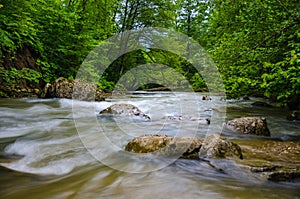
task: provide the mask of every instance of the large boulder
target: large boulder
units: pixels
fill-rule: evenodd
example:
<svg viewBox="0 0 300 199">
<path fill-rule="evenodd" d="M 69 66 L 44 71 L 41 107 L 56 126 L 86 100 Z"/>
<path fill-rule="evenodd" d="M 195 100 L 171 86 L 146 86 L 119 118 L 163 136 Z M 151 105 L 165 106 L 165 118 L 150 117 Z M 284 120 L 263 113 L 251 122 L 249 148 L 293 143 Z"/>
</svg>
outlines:
<svg viewBox="0 0 300 199">
<path fill-rule="evenodd" d="M 144 113 L 137 107 L 133 105 L 129 104 L 115 104 L 111 106 L 101 111 L 100 110 L 100 114 L 111 114 L 116 115 L 136 117 L 141 118 L 146 120 L 150 120 L 150 117 Z"/>
<path fill-rule="evenodd" d="M 141 153 L 152 153 L 157 156 L 170 158 L 174 157 L 178 157 L 186 159 L 200 159 L 198 154 L 201 147 L 202 142 L 199 138 L 179 137 L 169 137 L 165 135 L 142 135 L 144 136 L 137 137 L 132 140 L 126 145 L 125 150 L 130 152 Z"/>
<path fill-rule="evenodd" d="M 52 84 L 48 83 L 45 86 L 43 91 L 41 95 L 42 98 L 53 98 L 51 97 L 59 98 L 63 98 L 80 100 L 89 101 L 101 101 L 105 100 L 105 96 L 103 92 L 98 89 L 97 88 L 95 84 L 89 83 L 79 80 L 69 80 L 63 77 L 59 77 L 61 78 L 56 79 Z"/>
<path fill-rule="evenodd" d="M 241 134 L 251 134 L 261 136 L 270 136 L 270 132 L 267 126 L 266 118 L 256 117 L 244 117 L 240 118 L 237 118 L 227 122 L 224 126 L 225 128 L 230 130 Z"/>
<path fill-rule="evenodd" d="M 242 151 L 240 147 L 236 144 L 230 141 L 226 138 L 222 137 L 218 134 L 212 134 L 204 139 L 199 153 L 199 157 L 202 159 L 222 158 L 232 158 L 243 159 Z"/>
</svg>

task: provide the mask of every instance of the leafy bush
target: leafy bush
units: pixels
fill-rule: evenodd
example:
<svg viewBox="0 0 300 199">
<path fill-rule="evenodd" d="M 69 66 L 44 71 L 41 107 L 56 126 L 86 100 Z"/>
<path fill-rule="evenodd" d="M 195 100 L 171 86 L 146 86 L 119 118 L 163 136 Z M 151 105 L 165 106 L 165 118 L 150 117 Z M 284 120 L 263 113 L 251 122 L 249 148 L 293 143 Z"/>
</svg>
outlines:
<svg viewBox="0 0 300 199">
<path fill-rule="evenodd" d="M 53 81 L 57 78 L 58 78 L 58 77 L 54 71 L 57 71 L 59 67 L 55 64 L 53 63 L 49 63 L 45 61 L 41 61 L 40 59 L 37 59 L 36 63 L 38 67 L 42 70 L 42 77 L 45 82 L 49 83 Z"/>
<path fill-rule="evenodd" d="M 17 70 L 16 68 L 12 68 L 9 70 L 5 70 L 4 68 L 0 68 L 0 76 L 3 82 L 1 83 L 4 85 L 15 87 L 17 87 L 21 81 L 25 81 L 28 85 L 37 84 L 38 84 L 42 75 L 40 72 L 27 68 L 23 68 L 22 70 Z"/>
<path fill-rule="evenodd" d="M 289 45 L 291 48 L 291 50 L 284 54 L 286 55 L 283 61 L 280 61 L 276 63 L 271 63 L 265 62 L 263 66 L 271 71 L 262 75 L 263 82 L 260 86 L 265 89 L 265 96 L 272 98 L 278 101 L 280 106 L 285 106 L 289 100 L 296 96 L 300 96 L 300 43 L 290 42 Z M 297 33 L 297 37 L 300 38 L 300 33 Z"/>
<path fill-rule="evenodd" d="M 106 90 L 113 91 L 115 86 L 113 82 L 110 82 L 106 80 L 103 78 L 101 78 L 97 85 L 97 87 L 101 90 Z"/>
</svg>

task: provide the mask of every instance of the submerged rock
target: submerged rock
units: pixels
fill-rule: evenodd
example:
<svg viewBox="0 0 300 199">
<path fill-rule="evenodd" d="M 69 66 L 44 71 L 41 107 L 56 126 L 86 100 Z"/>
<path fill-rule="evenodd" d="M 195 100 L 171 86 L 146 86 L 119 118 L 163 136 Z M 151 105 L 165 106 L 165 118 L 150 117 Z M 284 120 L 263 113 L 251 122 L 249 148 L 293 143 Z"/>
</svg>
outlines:
<svg viewBox="0 0 300 199">
<path fill-rule="evenodd" d="M 240 147 L 236 144 L 230 141 L 226 138 L 222 137 L 218 134 L 214 134 L 209 136 L 204 139 L 201 147 L 199 155 L 201 159 L 220 158 L 234 158 L 243 159 L 242 151 Z"/>
<path fill-rule="evenodd" d="M 225 128 L 237 133 L 244 134 L 251 134 L 261 136 L 270 136 L 270 132 L 267 126 L 266 118 L 254 117 L 243 117 L 241 118 L 237 118 L 233 120 L 227 122 L 224 126 Z"/>
<path fill-rule="evenodd" d="M 144 113 L 137 107 L 133 105 L 129 104 L 115 104 L 111 106 L 101 111 L 100 110 L 100 114 L 109 114 L 125 116 L 133 116 L 141 118 L 146 120 L 150 120 L 150 117 Z"/>
<path fill-rule="evenodd" d="M 199 159 L 199 155 L 198 155 L 202 142 L 203 141 L 197 138 L 181 137 L 169 137 L 165 135 L 142 135 L 144 136 L 137 137 L 132 140 L 126 145 L 125 150 L 130 152 L 141 153 L 153 153 L 157 156 L 170 158 L 174 157 L 178 157 L 186 159 Z"/>
<path fill-rule="evenodd" d="M 200 124 L 210 124 L 210 119 L 208 118 L 196 117 L 190 116 L 174 115 L 172 116 L 168 116 L 165 118 L 166 120 L 177 121 L 196 121 Z"/>
</svg>

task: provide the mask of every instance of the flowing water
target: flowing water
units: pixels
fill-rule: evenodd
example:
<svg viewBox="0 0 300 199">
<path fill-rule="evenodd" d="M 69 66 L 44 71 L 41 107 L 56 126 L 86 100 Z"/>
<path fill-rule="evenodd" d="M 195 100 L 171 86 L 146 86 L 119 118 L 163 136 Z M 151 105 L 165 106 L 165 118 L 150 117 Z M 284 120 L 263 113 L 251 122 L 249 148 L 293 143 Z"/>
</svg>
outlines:
<svg viewBox="0 0 300 199">
<path fill-rule="evenodd" d="M 100 198 L 234 198 L 300 198 L 300 184 L 296 182 L 282 182 L 278 183 L 267 181 L 257 180 L 237 169 L 232 172 L 221 172 L 211 166 L 206 162 L 198 160 L 168 159 L 162 159 L 145 155 L 141 156 L 123 151 L 127 142 L 134 137 L 146 134 L 165 134 L 171 136 L 186 136 L 203 138 L 212 133 L 220 133 L 224 121 L 243 116 L 263 116 L 267 118 L 269 128 L 274 139 L 299 141 L 300 133 L 300 123 L 287 121 L 285 117 L 287 113 L 277 108 L 259 108 L 251 106 L 252 101 L 238 101 L 224 102 L 217 96 L 213 96 L 211 101 L 200 100 L 203 94 L 162 92 L 158 93 L 141 93 L 130 93 L 125 96 L 114 97 L 103 102 L 83 102 L 64 99 L 0 99 L 0 198 L 10 199 L 39 198 L 47 199 Z M 151 117 L 151 121 L 145 121 L 141 119 L 107 116 L 97 114 L 102 110 L 115 103 L 129 103 L 135 105 Z M 185 115 L 193 117 L 210 118 L 212 123 L 208 125 L 200 121 L 167 121 L 166 116 Z M 224 164 L 230 169 L 231 165 L 224 160 Z"/>
</svg>

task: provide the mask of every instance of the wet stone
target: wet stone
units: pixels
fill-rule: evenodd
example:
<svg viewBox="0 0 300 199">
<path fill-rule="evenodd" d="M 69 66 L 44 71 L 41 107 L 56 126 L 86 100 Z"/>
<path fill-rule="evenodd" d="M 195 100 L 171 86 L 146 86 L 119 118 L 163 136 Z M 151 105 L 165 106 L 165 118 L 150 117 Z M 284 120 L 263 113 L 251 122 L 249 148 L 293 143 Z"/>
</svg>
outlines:
<svg viewBox="0 0 300 199">
<path fill-rule="evenodd" d="M 174 158 L 195 159 L 199 159 L 199 155 L 198 155 L 202 142 L 203 141 L 197 138 L 181 137 L 169 137 L 165 135 L 154 135 L 148 134 L 150 135 L 145 135 L 137 137 L 130 141 L 125 147 L 125 151 L 137 153 L 153 153 L 155 156 L 169 158 Z"/>
<path fill-rule="evenodd" d="M 253 174 L 257 174 L 264 176 L 266 180 L 278 182 L 283 181 L 294 181 L 300 177 L 300 143 L 295 141 L 287 141 L 265 140 L 235 140 L 241 146 L 244 156 L 244 160 L 239 161 L 239 164 L 248 167 Z"/>
<path fill-rule="evenodd" d="M 218 134 L 214 134 L 207 137 L 203 140 L 202 147 L 201 147 L 199 155 L 201 159 L 221 158 L 232 158 L 243 159 L 242 151 L 240 147 L 236 144 L 230 141 L 226 138 L 222 137 Z"/>
<path fill-rule="evenodd" d="M 267 179 L 271 181 L 277 181 L 275 182 L 286 181 L 292 181 L 298 178 L 300 178 L 300 169 L 298 168 L 291 168 L 289 169 L 283 169 L 276 171 L 272 172 L 269 174 Z"/>
<path fill-rule="evenodd" d="M 243 118 L 238 118 L 228 121 L 224 126 L 225 128 L 236 133 L 245 134 L 250 134 L 260 136 L 270 136 L 270 132 L 267 126 L 266 118 L 256 117 L 241 117 Z"/>
<path fill-rule="evenodd" d="M 173 116 L 168 116 L 162 119 L 164 119 L 168 121 L 194 121 L 199 123 L 200 124 L 210 124 L 210 118 L 198 117 L 183 115 L 171 115 Z"/>
<path fill-rule="evenodd" d="M 137 107 L 133 105 L 129 104 L 115 104 L 111 106 L 101 111 L 100 110 L 100 114 L 110 114 L 115 115 L 128 116 L 132 116 L 146 120 L 150 120 L 150 117 L 144 113 Z"/>
<path fill-rule="evenodd" d="M 298 120 L 300 120 L 300 111 L 299 110 L 295 110 L 293 111 L 292 111 L 287 115 L 287 119 L 291 121 Z"/>
</svg>

